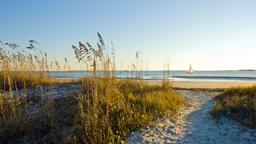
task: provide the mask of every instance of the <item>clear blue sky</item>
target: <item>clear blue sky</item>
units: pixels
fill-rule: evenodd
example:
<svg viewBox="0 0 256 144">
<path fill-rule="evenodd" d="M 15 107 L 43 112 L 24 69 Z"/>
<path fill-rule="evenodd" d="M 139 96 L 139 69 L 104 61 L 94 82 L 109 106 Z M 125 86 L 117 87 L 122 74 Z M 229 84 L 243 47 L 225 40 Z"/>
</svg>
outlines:
<svg viewBox="0 0 256 144">
<path fill-rule="evenodd" d="M 53 57 L 60 60 L 67 56 L 70 59 L 74 59 L 73 53 L 71 45 L 79 41 L 87 41 L 94 43 L 96 39 L 96 32 L 100 32 L 106 41 L 113 41 L 116 49 L 117 61 L 119 66 L 123 62 L 123 67 L 132 63 L 135 56 L 135 51 L 142 51 L 145 66 L 147 61 L 149 69 L 162 69 L 165 62 L 170 61 L 172 69 L 187 69 L 190 63 L 197 70 L 241 69 L 256 69 L 256 0 L 125 0 L 62 0 L 1 0 L 0 7 L 0 39 L 3 41 L 12 41 L 23 44 L 30 39 L 34 39 L 40 42 L 41 47 Z"/>
</svg>

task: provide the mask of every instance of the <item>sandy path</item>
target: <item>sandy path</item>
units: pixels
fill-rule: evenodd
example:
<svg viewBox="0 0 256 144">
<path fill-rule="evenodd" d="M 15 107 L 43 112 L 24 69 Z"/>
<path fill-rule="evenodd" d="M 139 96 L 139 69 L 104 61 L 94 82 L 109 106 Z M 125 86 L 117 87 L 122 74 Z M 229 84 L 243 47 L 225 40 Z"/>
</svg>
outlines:
<svg viewBox="0 0 256 144">
<path fill-rule="evenodd" d="M 183 108 L 175 118 L 164 117 L 160 119 L 147 128 L 143 129 L 139 132 L 134 133 L 127 139 L 127 143 L 173 143 L 206 144 L 214 144 L 218 143 L 222 144 L 227 143 L 256 143 L 256 130 L 251 129 L 240 125 L 233 121 L 227 118 L 223 118 L 218 121 L 214 121 L 209 117 L 209 113 L 211 110 L 214 103 L 212 98 L 218 94 L 217 92 L 202 91 L 188 90 L 178 90 L 177 92 L 188 100 L 189 104 Z"/>
</svg>

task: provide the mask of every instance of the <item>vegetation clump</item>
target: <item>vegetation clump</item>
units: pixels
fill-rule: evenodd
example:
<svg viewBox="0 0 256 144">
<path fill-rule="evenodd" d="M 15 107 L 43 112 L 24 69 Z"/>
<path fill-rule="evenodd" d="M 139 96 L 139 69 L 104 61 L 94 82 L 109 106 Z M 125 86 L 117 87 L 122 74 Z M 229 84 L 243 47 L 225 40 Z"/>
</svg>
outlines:
<svg viewBox="0 0 256 144">
<path fill-rule="evenodd" d="M 251 127 L 256 128 L 256 87 L 254 86 L 255 87 L 241 88 L 232 88 L 227 90 L 223 93 L 216 97 L 216 103 L 211 114 L 214 118 L 218 118 L 222 115 L 230 117 L 235 120 L 241 123 Z"/>
<path fill-rule="evenodd" d="M 128 136 L 129 133 L 139 128 L 143 127 L 151 121 L 167 112 L 172 115 L 176 113 L 179 108 L 185 103 L 185 100 L 176 94 L 174 90 L 170 87 L 154 85 L 154 86 L 139 82 L 128 80 L 97 80 L 97 82 L 94 80 L 89 83 L 87 78 L 85 85 L 85 87 L 93 87 L 93 90 L 89 92 L 87 91 L 82 92 L 78 97 L 78 101 L 79 107 L 77 115 L 78 128 L 80 135 L 79 140 L 84 142 L 93 143 L 100 143 L 115 142 Z"/>
</svg>

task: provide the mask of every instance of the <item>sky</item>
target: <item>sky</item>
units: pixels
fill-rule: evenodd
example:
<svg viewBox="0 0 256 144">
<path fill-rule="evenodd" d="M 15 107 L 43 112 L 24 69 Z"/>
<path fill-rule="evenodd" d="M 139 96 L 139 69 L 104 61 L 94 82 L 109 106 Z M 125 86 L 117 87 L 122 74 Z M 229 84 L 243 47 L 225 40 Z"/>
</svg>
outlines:
<svg viewBox="0 0 256 144">
<path fill-rule="evenodd" d="M 49 54 L 52 59 L 63 60 L 65 56 L 70 60 L 74 69 L 79 69 L 75 61 L 72 45 L 77 45 L 79 41 L 95 44 L 97 40 L 97 32 L 100 32 L 108 46 L 113 40 L 116 56 L 116 64 L 118 69 L 128 69 L 130 64 L 135 63 L 136 51 L 140 51 L 140 55 L 143 60 L 144 69 L 153 70 L 163 70 L 165 63 L 170 63 L 171 69 L 180 70 L 187 70 L 191 63 L 194 70 L 226 70 L 249 69 L 256 69 L 256 0 L 125 0 L 44 0 L 40 1 L 30 0 L 1 0 L 0 7 L 0 40 L 7 42 L 15 42 L 25 46 L 27 40 L 34 39 L 40 43 L 40 48 Z"/>
</svg>

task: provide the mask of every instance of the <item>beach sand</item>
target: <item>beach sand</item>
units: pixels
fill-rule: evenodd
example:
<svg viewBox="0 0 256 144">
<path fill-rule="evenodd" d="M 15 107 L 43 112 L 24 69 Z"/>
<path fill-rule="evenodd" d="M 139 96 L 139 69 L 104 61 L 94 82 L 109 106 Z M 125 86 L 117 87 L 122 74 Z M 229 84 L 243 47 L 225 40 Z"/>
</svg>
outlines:
<svg viewBox="0 0 256 144">
<path fill-rule="evenodd" d="M 190 89 L 197 88 L 214 89 L 219 89 L 235 87 L 247 87 L 251 86 L 256 85 L 256 82 L 252 83 L 254 82 L 247 83 L 249 82 L 175 82 L 173 85 L 174 88 L 186 88 Z"/>
<path fill-rule="evenodd" d="M 173 87 L 177 89 L 214 89 L 222 89 L 236 87 L 248 87 L 256 85 L 256 81 L 246 82 L 234 81 L 230 82 L 224 81 L 175 81 L 171 83 L 173 83 Z M 54 78 L 53 81 L 61 83 L 75 83 L 79 81 L 79 79 L 77 78 Z M 162 82 L 162 80 L 141 80 L 144 82 L 151 84 L 161 84 Z"/>
<path fill-rule="evenodd" d="M 256 82 L 224 82 L 220 81 L 216 82 L 200 81 L 177 81 L 173 82 L 173 87 L 176 88 L 193 89 L 222 89 L 236 87 L 248 87 L 256 85 Z M 151 84 L 161 84 L 162 81 L 160 80 L 145 80 L 145 82 L 147 82 Z"/>
<path fill-rule="evenodd" d="M 175 81 L 173 82 L 171 81 L 172 84 L 175 89 L 223 89 L 235 87 L 248 87 L 256 85 L 256 81 Z M 79 82 L 79 78 L 53 78 L 53 81 L 61 83 L 75 83 Z M 151 84 L 161 84 L 162 82 L 162 80 L 142 80 L 144 82 Z M 141 80 L 136 80 L 136 81 L 140 81 Z"/>
</svg>

